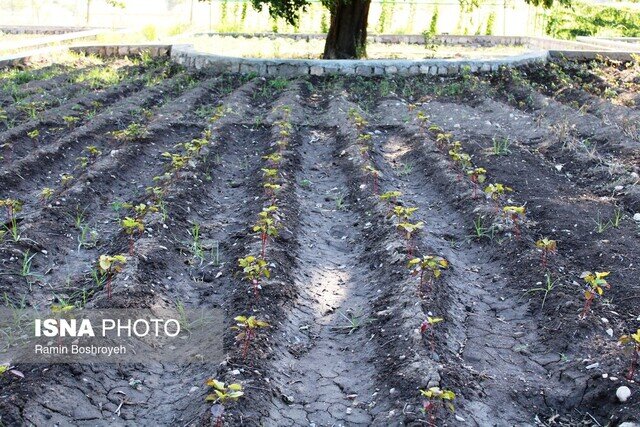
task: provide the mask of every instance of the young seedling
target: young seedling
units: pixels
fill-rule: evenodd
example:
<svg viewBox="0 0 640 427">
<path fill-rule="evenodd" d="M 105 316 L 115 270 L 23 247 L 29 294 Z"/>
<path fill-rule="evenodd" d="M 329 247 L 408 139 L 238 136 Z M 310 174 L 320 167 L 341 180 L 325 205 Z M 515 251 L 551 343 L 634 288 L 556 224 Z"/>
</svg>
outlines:
<svg viewBox="0 0 640 427">
<path fill-rule="evenodd" d="M 632 354 L 631 358 L 631 363 L 627 379 L 631 381 L 634 377 L 636 369 L 637 369 L 640 352 L 640 328 L 636 332 L 629 335 L 624 335 L 620 337 L 619 342 L 623 345 L 631 347 Z"/>
<path fill-rule="evenodd" d="M 510 149 L 509 151 L 510 142 L 509 138 L 499 138 L 493 137 L 493 155 L 500 156 L 505 156 L 511 153 Z"/>
<path fill-rule="evenodd" d="M 112 136 L 117 140 L 123 142 L 140 140 L 144 139 L 149 136 L 149 132 L 145 126 L 141 124 L 137 123 L 132 123 L 124 129 L 111 132 Z"/>
<path fill-rule="evenodd" d="M 424 226 L 423 222 L 409 223 L 411 222 L 400 222 L 397 226 L 400 231 L 402 232 L 406 242 L 408 256 L 411 257 L 413 256 L 413 249 L 412 240 L 414 233 L 423 228 Z"/>
<path fill-rule="evenodd" d="M 268 155 L 263 156 L 263 159 L 267 160 L 267 161 L 270 165 L 275 167 L 276 166 L 280 163 L 282 159 L 282 155 L 279 153 L 275 152 Z"/>
<path fill-rule="evenodd" d="M 521 236 L 520 223 L 524 221 L 525 217 L 525 206 L 505 206 L 503 209 L 504 214 L 506 215 L 507 219 L 513 223 L 514 230 L 514 234 L 518 240 Z"/>
<path fill-rule="evenodd" d="M 535 242 L 535 247 L 541 250 L 541 264 L 542 268 L 546 268 L 547 266 L 549 256 L 557 252 L 557 244 L 556 240 L 546 238 L 542 238 Z"/>
<path fill-rule="evenodd" d="M 108 298 L 111 298 L 111 283 L 113 275 L 117 273 L 121 272 L 127 262 L 127 258 L 121 254 L 119 255 L 110 256 L 108 255 L 100 255 L 98 263 L 98 271 L 103 275 L 101 276 L 106 277 L 106 287 L 108 295 Z M 102 283 L 105 280 L 101 280 Z"/>
<path fill-rule="evenodd" d="M 85 150 L 92 159 L 94 159 L 98 157 L 102 154 L 102 151 L 97 148 L 96 146 L 90 145 L 85 148 Z"/>
<path fill-rule="evenodd" d="M 205 256 L 204 249 L 201 241 L 200 232 L 200 224 L 194 223 L 190 231 L 191 239 L 192 237 L 191 249 L 192 255 L 200 261 L 200 266 L 204 262 Z"/>
<path fill-rule="evenodd" d="M 452 138 L 452 134 L 448 133 L 444 133 L 438 126 L 433 126 L 429 129 L 439 129 L 436 133 L 436 145 L 438 149 L 443 150 L 450 144 L 450 139 Z M 461 146 L 460 142 L 455 142 L 451 145 L 455 148 L 457 146 Z"/>
<path fill-rule="evenodd" d="M 440 256 L 427 255 L 420 258 L 414 258 L 409 261 L 408 266 L 411 271 L 411 275 L 420 275 L 419 290 L 418 290 L 421 295 L 425 284 L 429 291 L 432 287 L 434 281 L 441 277 L 442 269 L 448 269 L 449 265 L 448 261 Z"/>
<path fill-rule="evenodd" d="M 500 183 L 496 183 L 494 184 L 490 184 L 484 188 L 484 192 L 492 201 L 493 199 L 497 212 L 499 209 L 499 202 L 507 192 L 512 192 L 513 189 Z"/>
<path fill-rule="evenodd" d="M 247 257 L 238 259 L 238 265 L 242 268 L 245 280 L 249 281 L 253 288 L 255 297 L 259 297 L 259 290 L 262 288 L 260 283 L 263 278 L 267 279 L 270 278 L 270 270 L 268 269 L 267 262 L 263 259 L 257 258 L 253 256 L 247 256 Z"/>
<path fill-rule="evenodd" d="M 368 164 L 364 167 L 365 171 L 365 172 L 371 176 L 373 183 L 373 192 L 376 196 L 378 193 L 378 184 L 380 176 L 382 176 L 381 172 L 376 169 L 372 166 Z"/>
<path fill-rule="evenodd" d="M 70 174 L 64 173 L 60 175 L 60 179 L 61 185 L 63 188 L 66 188 L 71 182 L 74 178 L 74 176 Z"/>
<path fill-rule="evenodd" d="M 416 115 L 416 118 L 418 122 L 421 129 L 424 129 L 427 124 L 428 124 L 429 116 L 428 116 L 422 111 L 418 111 Z"/>
<path fill-rule="evenodd" d="M 422 411 L 428 415 L 431 423 L 431 425 L 436 425 L 436 416 L 439 406 L 445 406 L 449 411 L 453 412 L 454 410 L 453 400 L 455 399 L 455 393 L 449 390 L 441 389 L 438 387 L 432 387 L 427 390 L 420 390 L 422 396 L 428 399 L 423 405 Z"/>
<path fill-rule="evenodd" d="M 210 144 L 209 140 L 203 137 L 204 138 L 194 138 L 191 142 L 187 142 L 177 145 L 182 147 L 186 152 L 188 157 L 195 158 L 199 157 L 202 149 Z"/>
<path fill-rule="evenodd" d="M 63 116 L 62 118 L 65 124 L 68 128 L 70 128 L 74 127 L 79 120 L 80 120 L 79 117 L 73 116 Z"/>
<path fill-rule="evenodd" d="M 9 222 L 14 222 L 16 214 L 22 210 L 23 202 L 19 200 L 7 198 L 8 199 L 0 199 L 0 208 L 5 208 L 7 214 L 7 218 Z"/>
<path fill-rule="evenodd" d="M 261 258 L 265 258 L 267 242 L 269 236 L 276 237 L 278 234 L 276 218 L 273 216 L 277 211 L 277 206 L 273 205 L 263 209 L 258 215 L 258 220 L 253 227 L 253 232 L 260 232 L 261 240 Z"/>
<path fill-rule="evenodd" d="M 360 114 L 355 108 L 351 108 L 348 112 L 349 117 L 353 122 L 358 130 L 360 130 L 364 128 L 368 123 Z"/>
<path fill-rule="evenodd" d="M 449 154 L 454 163 L 458 164 L 463 171 L 465 171 L 472 168 L 471 156 L 463 151 L 462 150 L 462 146 L 460 142 L 457 141 L 452 144 L 452 148 L 449 150 Z"/>
<path fill-rule="evenodd" d="M 237 383 L 226 385 L 222 382 L 218 381 L 214 379 L 210 379 L 207 381 L 207 385 L 214 388 L 214 394 L 211 394 L 206 397 L 206 401 L 209 401 L 225 403 L 226 401 L 230 400 L 234 401 L 244 395 L 242 385 Z"/>
<path fill-rule="evenodd" d="M 160 204 L 160 203 L 164 198 L 166 193 L 166 189 L 164 187 L 156 186 L 151 186 L 146 188 L 146 192 L 151 195 L 155 204 Z"/>
<path fill-rule="evenodd" d="M 141 219 L 137 218 L 125 217 L 121 222 L 122 228 L 129 237 L 129 255 L 132 256 L 134 252 L 134 233 L 142 233 L 144 230 L 144 225 Z"/>
<path fill-rule="evenodd" d="M 262 168 L 263 176 L 265 182 L 275 183 L 278 177 L 278 169 L 274 168 Z"/>
<path fill-rule="evenodd" d="M 83 157 L 79 157 L 77 160 L 81 169 L 85 169 L 88 167 L 89 163 L 89 158 L 85 156 L 81 156 Z"/>
<path fill-rule="evenodd" d="M 370 143 L 372 138 L 372 134 L 363 133 L 358 136 L 358 137 L 356 142 L 360 145 L 359 150 L 361 155 L 365 160 L 369 157 L 369 153 L 372 148 L 371 144 Z"/>
<path fill-rule="evenodd" d="M 153 213 L 158 211 L 158 208 L 154 205 L 150 205 L 143 203 L 141 203 L 132 207 L 135 214 L 135 218 L 139 220 L 143 220 L 149 213 Z"/>
<path fill-rule="evenodd" d="M 443 318 L 426 316 L 428 317 L 422 323 L 419 331 L 423 334 L 429 330 L 429 339 L 431 350 L 434 351 L 435 349 L 434 333 L 433 329 L 434 325 L 443 321 Z"/>
<path fill-rule="evenodd" d="M 544 309 L 544 306 L 549 293 L 556 287 L 556 282 L 552 280 L 551 276 L 548 272 L 545 276 L 544 288 L 541 286 L 527 290 L 524 294 L 527 294 L 539 292 L 543 292 L 544 294 L 541 306 L 541 309 Z M 541 282 L 537 282 L 537 285 L 541 285 Z"/>
<path fill-rule="evenodd" d="M 214 389 L 214 393 L 208 395 L 205 399 L 208 402 L 215 402 L 211 409 L 212 416 L 215 421 L 214 427 L 222 427 L 224 411 L 224 404 L 228 401 L 236 401 L 244 395 L 242 384 L 235 383 L 227 385 L 224 383 L 213 379 L 209 379 L 206 384 Z"/>
<path fill-rule="evenodd" d="M 614 215 L 612 219 L 610 221 L 611 225 L 615 228 L 619 228 L 621 222 L 624 218 L 624 213 L 622 209 L 618 208 L 617 207 L 614 211 Z"/>
<path fill-rule="evenodd" d="M 162 153 L 162 157 L 166 158 L 170 160 L 170 171 L 173 175 L 178 180 L 180 171 L 185 168 L 189 160 L 188 156 L 178 154 L 174 154 L 167 152 Z"/>
<path fill-rule="evenodd" d="M 402 222 L 407 222 L 413 215 L 418 209 L 417 207 L 412 207 L 394 206 L 392 212 L 392 214 L 396 217 Z"/>
<path fill-rule="evenodd" d="M 35 129 L 27 133 L 27 136 L 31 139 L 35 141 L 36 140 L 37 140 L 40 134 L 39 130 L 37 129 Z"/>
<path fill-rule="evenodd" d="M 146 190 L 147 193 L 151 194 L 153 205 L 156 211 L 160 211 L 162 216 L 162 222 L 165 223 L 168 218 L 168 214 L 166 204 L 164 198 L 167 190 L 163 187 L 157 186 L 153 186 L 151 187 L 147 187 Z"/>
<path fill-rule="evenodd" d="M 221 119 L 226 115 L 227 110 L 223 105 L 219 105 L 215 110 L 214 114 L 211 116 L 209 120 L 212 124 L 217 122 Z"/>
<path fill-rule="evenodd" d="M 263 186 L 265 190 L 266 195 L 272 199 L 274 199 L 276 195 L 282 187 L 278 184 L 274 184 L 268 182 L 263 184 Z"/>
<path fill-rule="evenodd" d="M 238 316 L 233 319 L 238 323 L 231 329 L 242 331 L 235 337 L 237 342 L 242 342 L 242 358 L 246 359 L 251 342 L 256 337 L 258 329 L 270 326 L 267 322 L 258 319 L 254 316 L 247 317 L 245 316 Z"/>
<path fill-rule="evenodd" d="M 584 319 L 587 315 L 593 302 L 597 296 L 602 296 L 604 292 L 603 288 L 610 289 L 610 285 L 605 278 L 611 273 L 609 272 L 597 272 L 593 273 L 588 271 L 582 273 L 580 277 L 585 281 L 586 289 L 584 292 L 585 300 L 585 304 L 581 316 Z"/>
<path fill-rule="evenodd" d="M 477 167 L 467 171 L 467 175 L 469 176 L 471 181 L 474 185 L 473 186 L 473 191 L 472 198 L 475 199 L 477 198 L 477 190 L 479 186 L 485 182 L 486 178 L 486 169 L 481 167 Z"/>
<path fill-rule="evenodd" d="M 380 195 L 380 200 L 388 204 L 391 209 L 395 204 L 396 206 L 397 200 L 397 199 L 403 194 L 399 191 L 389 191 Z"/>
<path fill-rule="evenodd" d="M 600 213 L 598 212 L 596 219 L 593 220 L 596 225 L 596 227 L 595 231 L 599 234 L 603 233 L 605 231 L 612 225 L 611 221 L 606 221 L 602 218 Z"/>
</svg>

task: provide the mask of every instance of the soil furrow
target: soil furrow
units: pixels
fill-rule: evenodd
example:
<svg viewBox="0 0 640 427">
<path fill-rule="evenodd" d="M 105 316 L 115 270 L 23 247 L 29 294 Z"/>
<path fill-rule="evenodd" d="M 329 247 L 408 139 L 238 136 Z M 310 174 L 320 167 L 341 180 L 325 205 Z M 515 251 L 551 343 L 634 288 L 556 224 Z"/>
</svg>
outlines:
<svg viewBox="0 0 640 427">
<path fill-rule="evenodd" d="M 530 227 L 538 237 L 555 235 L 563 248 L 562 255 L 568 257 L 566 273 L 579 277 L 581 271 L 592 271 L 595 265 L 616 272 L 619 283 L 612 291 L 612 295 L 622 297 L 632 289 L 636 268 L 640 263 L 640 244 L 634 235 L 636 226 L 625 211 L 618 223 L 614 225 L 617 207 L 608 197 L 597 197 L 586 188 L 574 184 L 572 180 L 560 174 L 540 157 L 514 146 L 511 154 L 500 156 L 491 155 L 492 141 L 488 138 L 486 127 L 490 133 L 494 128 L 486 125 L 486 118 L 482 116 L 477 120 L 464 119 L 463 106 L 457 106 L 452 110 L 461 115 L 461 122 L 467 123 L 463 129 L 450 122 L 452 107 L 444 109 L 439 103 L 427 103 L 422 107 L 435 123 L 462 140 L 466 151 L 473 155 L 475 165 L 486 168 L 489 182 L 498 182 L 514 186 L 513 198 L 516 203 L 525 203 L 530 220 L 536 221 Z M 601 253 L 612 254 L 606 262 L 588 254 L 596 248 Z M 585 220 L 576 223 L 575 215 Z M 637 207 L 634 203 L 629 210 L 633 212 Z"/>
<path fill-rule="evenodd" d="M 247 113 L 252 106 L 244 102 L 246 92 L 252 90 L 253 85 L 247 85 L 225 99 L 223 105 L 233 107 L 234 112 L 221 120 L 221 125 L 230 128 L 215 137 L 219 142 L 209 155 L 218 154 L 220 162 L 210 172 L 211 162 L 203 162 L 198 168 L 198 176 L 212 172 L 212 182 L 193 177 L 184 177 L 166 198 L 169 202 L 169 228 L 164 228 L 156 221 L 149 225 L 157 232 L 137 240 L 136 249 L 137 257 L 127 279 L 114 281 L 114 298 L 107 302 L 103 294 L 94 303 L 100 307 L 106 302 L 109 307 L 140 303 L 143 294 L 150 296 L 149 304 L 170 304 L 179 301 L 189 308 L 219 306 L 229 299 L 221 282 L 226 279 L 213 278 L 209 264 L 202 268 L 211 278 L 204 283 L 193 270 L 198 264 L 184 261 L 192 260 L 185 234 L 179 232 L 188 229 L 189 222 L 202 221 L 203 226 L 215 208 L 212 204 L 220 193 L 231 195 L 232 199 L 226 201 L 226 207 L 239 215 L 238 220 L 249 221 L 248 202 L 250 195 L 245 193 L 249 184 L 233 185 L 237 178 L 246 175 L 244 157 L 249 171 L 256 173 L 265 147 L 259 148 L 254 144 L 267 141 L 254 136 L 251 129 L 234 129 L 235 114 Z M 116 369 L 111 366 L 77 367 L 75 375 L 81 375 L 86 379 L 82 387 L 76 387 L 66 367 L 58 367 L 47 374 L 47 382 L 54 381 L 35 401 L 29 401 L 21 413 L 34 422 L 58 422 L 64 424 L 78 424 L 88 416 L 99 421 L 97 425 L 128 425 L 133 419 L 137 423 L 160 425 L 188 424 L 200 418 L 205 410 L 204 397 L 207 391 L 203 384 L 213 367 L 207 363 L 181 368 L 168 364 L 151 363 L 147 366 L 135 365 L 123 365 Z M 115 413 L 122 391 L 133 405 L 124 405 L 116 417 Z M 139 390 L 131 389 L 128 377 L 143 382 Z M 219 238 L 229 238 L 224 245 L 235 246 L 230 240 L 234 232 L 218 234 Z M 221 225 L 211 224 L 212 230 L 202 229 L 205 236 Z M 82 402 L 83 412 L 79 413 L 74 409 L 78 402 Z M 104 385 L 105 391 L 94 390 L 99 385 Z M 55 404 L 51 399 L 58 394 L 65 397 L 55 399 Z M 232 264 L 231 260 L 224 258 L 224 265 Z M 94 396 L 89 402 L 87 395 Z"/>
<path fill-rule="evenodd" d="M 144 363 L 27 364 L 9 354 L 18 371 L 0 374 L 0 424 L 130 426 L 134 425 L 333 426 L 448 426 L 617 425 L 624 421 L 637 422 L 637 385 L 619 338 L 636 330 L 638 322 L 637 283 L 640 261 L 638 164 L 638 142 L 631 133 L 635 110 L 609 102 L 621 89 L 621 79 L 635 79 L 625 64 L 601 64 L 620 69 L 619 82 L 600 82 L 597 63 L 531 66 L 480 75 L 445 76 L 247 78 L 239 75 L 124 60 L 96 62 L 84 70 L 67 69 L 38 83 L 32 68 L 9 74 L 10 117 L 21 119 L 15 102 L 54 101 L 36 120 L 22 123 L 39 131 L 32 142 L 21 125 L 0 134 L 19 146 L 0 168 L 0 296 L 15 313 L 22 303 L 46 311 L 152 307 L 185 321 L 189 312 L 214 317 L 188 351 L 169 349 L 189 360 L 182 364 L 144 346 Z M 126 255 L 121 271 L 100 275 L 97 261 L 101 255 Z M 220 397 L 217 384 L 207 378 L 242 386 L 240 399 Z M 629 386 L 632 396 L 623 403 L 615 395 L 621 385 Z M 484 188 L 499 183 L 510 187 L 497 196 Z M 606 274 L 601 294 L 589 280 Z M 547 252 L 542 251 L 539 238 L 553 239 Z M 37 91 L 57 81 L 57 88 L 44 95 Z M 16 213 L 9 198 L 25 201 Z M 400 196 L 379 194 L 398 189 Z M 437 270 L 427 256 L 436 257 Z"/>
<path fill-rule="evenodd" d="M 426 178 L 425 173 L 431 166 L 427 160 L 416 154 L 405 138 L 393 132 L 381 132 L 374 140 L 376 151 L 375 162 L 383 174 L 381 192 L 396 190 L 402 191 L 401 199 L 408 206 L 419 207 L 416 219 L 424 222 L 427 230 L 417 238 L 418 255 L 441 255 L 450 262 L 452 270 L 445 272 L 445 281 L 435 283 L 434 301 L 425 303 L 427 311 L 431 311 L 437 317 L 444 317 L 444 324 L 435 326 L 437 331 L 441 325 L 447 332 L 439 335 L 436 353 L 440 353 L 453 365 L 460 363 L 470 367 L 464 375 L 478 385 L 462 392 L 464 398 L 457 413 L 475 425 L 512 425 L 534 421 L 535 409 L 530 407 L 532 398 L 538 400 L 537 407 L 541 407 L 540 390 L 557 388 L 546 381 L 547 371 L 530 357 L 531 352 L 546 352 L 528 313 L 528 305 L 521 302 L 521 294 L 513 291 L 508 284 L 519 279 L 503 273 L 505 266 L 493 261 L 489 253 L 481 245 L 465 244 L 467 220 L 455 208 L 443 202 L 441 191 Z M 499 405 L 500 401 L 512 401 L 517 404 L 508 407 Z M 408 171 L 401 175 L 405 165 L 410 165 Z"/>
<path fill-rule="evenodd" d="M 601 156 L 586 148 L 569 144 L 566 139 L 571 136 L 558 134 L 558 122 L 542 118 L 538 124 L 535 118 L 503 103 L 484 98 L 479 104 L 472 106 L 461 103 L 456 103 L 433 101 L 425 105 L 425 111 L 433 117 L 437 123 L 446 124 L 447 128 L 464 137 L 476 149 L 482 149 L 477 154 L 489 159 L 488 155 L 493 151 L 495 144 L 503 142 L 508 144 L 507 150 L 513 152 L 513 157 L 523 156 L 530 162 L 535 161 L 545 171 L 566 177 L 572 184 L 601 197 L 612 198 L 624 209 L 631 213 L 640 208 L 640 188 L 637 184 L 637 175 L 640 170 L 633 159 L 609 155 Z M 501 155 L 492 156 L 492 160 L 496 161 L 511 155 L 506 152 Z M 457 122 L 451 124 L 454 114 Z"/>
<path fill-rule="evenodd" d="M 25 121 L 0 133 L 0 144 L 3 148 L 3 154 L 7 163 L 13 159 L 19 159 L 31 151 L 36 150 L 44 144 L 48 144 L 57 139 L 61 136 L 86 123 L 119 101 L 132 95 L 144 88 L 145 79 L 142 77 L 128 80 L 103 90 L 84 92 L 72 99 L 67 100 L 57 107 L 38 112 L 36 118 Z M 76 119 L 75 124 L 66 123 L 63 117 L 72 117 Z M 40 134 L 33 138 L 27 135 L 36 128 Z"/>
<path fill-rule="evenodd" d="M 39 70 L 33 70 L 27 71 L 28 75 L 24 75 L 19 71 L 13 76 L 0 79 L 0 107 L 7 107 L 16 101 L 16 98 L 21 99 L 26 99 L 30 97 L 35 97 L 43 93 L 61 86 L 65 86 L 69 82 L 71 77 L 78 75 L 94 67 L 89 66 L 82 68 L 75 69 L 69 66 L 54 65 L 50 67 L 45 67 Z"/>
<path fill-rule="evenodd" d="M 593 118 L 591 114 L 601 120 L 603 124 L 613 125 L 623 132 L 625 136 L 640 143 L 640 129 L 637 124 L 640 119 L 640 111 L 621 105 L 613 104 L 610 100 L 596 96 L 586 91 L 571 81 L 558 65 L 552 64 L 551 68 L 541 68 L 530 70 L 527 74 L 528 84 L 540 91 L 547 97 L 578 111 L 587 114 L 587 118 Z"/>
<path fill-rule="evenodd" d="M 628 128 L 636 124 L 632 121 L 618 126 L 608 123 L 594 115 L 577 110 L 537 91 L 530 83 L 522 78 L 518 71 L 514 71 L 510 79 L 501 90 L 500 95 L 509 99 L 514 97 L 519 103 L 519 108 L 526 108 L 533 109 L 539 118 L 551 120 L 555 123 L 566 127 L 565 136 L 573 136 L 579 140 L 575 143 L 583 144 L 590 150 L 601 155 L 609 154 L 623 158 L 633 158 L 640 146 L 640 142 L 634 139 L 637 129 Z"/>
<path fill-rule="evenodd" d="M 296 192 L 303 214 L 296 239 L 300 249 L 293 275 L 300 297 L 280 333 L 285 346 L 274 363 L 275 372 L 287 372 L 287 377 L 275 376 L 275 380 L 283 394 L 292 398 L 291 404 L 277 401 L 269 416 L 269 420 L 280 425 L 333 425 L 340 422 L 351 425 L 369 425 L 372 420 L 369 404 L 372 400 L 375 371 L 371 365 L 372 343 L 360 328 L 371 315 L 369 300 L 374 291 L 367 285 L 369 272 L 356 262 L 363 249 L 357 227 L 357 213 L 344 203 L 346 180 L 335 162 L 336 140 L 330 131 L 310 128 L 300 130 L 300 153 L 302 163 L 297 175 Z"/>
<path fill-rule="evenodd" d="M 103 145 L 108 137 L 108 132 L 123 127 L 135 120 L 135 112 L 144 107 L 161 104 L 166 93 L 170 92 L 182 76 L 178 75 L 150 88 L 146 88 L 135 94 L 113 104 L 112 108 L 99 114 L 88 123 L 30 153 L 21 159 L 17 159 L 4 169 L 0 177 L 0 184 L 5 188 L 10 188 L 20 192 L 24 185 L 35 182 L 37 177 L 40 185 L 44 186 L 50 178 L 41 176 L 45 173 L 49 175 L 51 167 L 61 167 L 60 161 L 65 164 L 65 159 L 74 158 L 84 149 L 84 145 Z M 74 166 L 68 165 L 66 172 L 72 170 Z"/>
<path fill-rule="evenodd" d="M 538 334 L 548 352 L 531 352 L 531 358 L 547 369 L 558 386 L 545 390 L 546 413 L 556 412 L 567 414 L 582 407 L 601 417 L 606 417 L 597 401 L 597 395 L 616 386 L 600 376 L 591 384 L 588 396 L 576 395 L 575 389 L 584 389 L 589 378 L 594 378 L 576 361 L 584 354 L 588 354 L 596 344 L 602 353 L 613 351 L 615 340 L 600 339 L 606 328 L 613 326 L 613 337 L 630 328 L 628 324 L 636 316 L 633 309 L 625 303 L 614 309 L 608 303 L 598 310 L 607 318 L 601 322 L 581 321 L 578 317 L 582 303 L 582 286 L 576 284 L 581 272 L 587 270 L 608 270 L 616 272 L 616 287 L 611 289 L 611 301 L 622 301 L 634 288 L 635 245 L 630 224 L 623 224 L 620 229 L 610 231 L 617 236 L 585 243 L 583 238 L 592 234 L 590 218 L 594 215 L 593 200 L 578 197 L 571 186 L 553 182 L 559 178 L 552 176 L 538 177 L 542 168 L 538 165 L 535 175 L 530 168 L 521 169 L 528 162 L 520 160 L 516 166 L 485 164 L 488 171 L 488 182 L 518 183 L 513 197 L 507 203 L 525 203 L 533 221 L 525 230 L 521 240 L 492 240 L 490 255 L 508 260 L 506 271 L 513 271 L 513 278 L 507 281 L 511 292 L 526 291 L 535 287 L 534 282 L 544 271 L 539 264 L 539 254 L 533 251 L 533 242 L 542 235 L 558 239 L 560 249 L 548 271 L 555 287 L 546 297 L 546 306 L 542 306 L 537 316 L 529 315 L 530 321 L 538 321 Z M 465 213 L 468 225 L 478 212 L 470 202 L 471 186 L 452 170 L 450 161 L 435 161 L 441 154 L 433 148 L 424 152 L 435 159 L 424 170 L 425 175 L 433 179 L 450 204 Z M 383 107 L 393 117 L 408 117 L 408 110 L 394 101 Z M 612 257 L 591 256 L 594 245 L 603 245 L 600 253 L 616 253 Z M 406 138 L 414 138 L 416 131 L 407 129 L 399 133 Z M 447 130 L 457 132 L 455 124 L 448 121 Z M 548 354 L 564 355 L 560 360 Z M 399 112 L 393 113 L 392 108 L 400 108 Z M 549 184 L 537 185 L 549 179 Z M 423 136 L 416 139 L 422 144 Z M 430 141 L 429 146 L 434 147 L 434 142 Z M 528 293 L 520 296 L 530 298 Z M 541 301 L 541 295 L 535 299 Z"/>
<path fill-rule="evenodd" d="M 48 257 L 48 266 L 51 270 L 46 279 L 45 287 L 70 293 L 69 284 L 73 271 L 85 272 L 87 267 L 93 264 L 106 242 L 111 242 L 120 231 L 119 213 L 113 211 L 114 203 L 130 202 L 136 205 L 149 198 L 144 189 L 154 185 L 153 178 L 163 173 L 167 167 L 160 157 L 162 152 L 172 151 L 175 145 L 199 137 L 206 124 L 201 122 L 200 127 L 181 128 L 179 119 L 201 104 L 217 106 L 218 98 L 204 100 L 210 95 L 211 88 L 206 82 L 165 105 L 157 112 L 159 118 L 149 124 L 150 136 L 144 141 L 127 143 L 113 155 L 103 157 L 78 176 L 72 186 L 63 193 L 64 205 L 45 207 L 45 215 L 36 207 L 32 208 L 21 225 L 26 233 L 41 245 L 49 246 L 44 242 L 51 243 L 51 234 L 69 236 L 66 241 L 57 238 L 56 251 Z M 100 236 L 95 242 L 90 235 L 85 236 L 85 241 L 80 241 L 81 230 L 73 223 L 77 215 L 82 215 L 82 226 L 87 226 L 90 231 L 100 229 Z M 31 293 L 30 302 L 38 302 L 39 292 Z M 142 170 L 138 169 L 140 164 L 148 165 Z M 36 223 L 30 224 L 30 219 L 36 219 Z M 38 198 L 36 192 L 32 199 Z"/>
</svg>

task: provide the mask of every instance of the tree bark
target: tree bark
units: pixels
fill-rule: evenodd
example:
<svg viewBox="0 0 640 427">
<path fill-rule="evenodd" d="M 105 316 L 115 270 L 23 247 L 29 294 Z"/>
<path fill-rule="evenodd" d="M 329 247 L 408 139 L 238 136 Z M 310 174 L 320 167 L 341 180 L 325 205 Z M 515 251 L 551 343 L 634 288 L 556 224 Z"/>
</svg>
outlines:
<svg viewBox="0 0 640 427">
<path fill-rule="evenodd" d="M 370 3 L 370 0 L 334 0 L 331 10 L 331 21 L 325 44 L 324 59 L 349 59 L 358 58 L 366 56 L 367 23 Z"/>
</svg>

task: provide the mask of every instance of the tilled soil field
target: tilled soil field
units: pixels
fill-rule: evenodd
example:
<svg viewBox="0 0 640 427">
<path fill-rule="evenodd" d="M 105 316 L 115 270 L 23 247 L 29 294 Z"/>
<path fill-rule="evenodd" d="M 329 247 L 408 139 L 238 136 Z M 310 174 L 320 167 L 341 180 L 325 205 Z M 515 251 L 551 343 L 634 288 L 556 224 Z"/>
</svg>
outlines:
<svg viewBox="0 0 640 427">
<path fill-rule="evenodd" d="M 640 321 L 640 124 L 639 64 L 559 62 L 484 76 L 465 75 L 454 78 L 265 78 L 187 71 L 163 61 L 93 61 L 5 73 L 0 76 L 0 197 L 4 216 L 0 250 L 0 293 L 9 309 L 122 308 L 178 305 L 190 309 L 221 309 L 226 314 L 223 363 L 191 363 L 18 365 L 0 375 L 0 425 L 267 425 L 605 426 L 640 421 L 640 374 L 636 371 Z M 118 269 L 100 273 L 97 263 L 101 255 L 120 255 L 126 260 Z M 242 387 L 206 399 L 219 385 L 211 379 Z M 243 322 L 251 340 L 230 327 Z M 627 386 L 631 397 L 617 397 Z"/>
</svg>

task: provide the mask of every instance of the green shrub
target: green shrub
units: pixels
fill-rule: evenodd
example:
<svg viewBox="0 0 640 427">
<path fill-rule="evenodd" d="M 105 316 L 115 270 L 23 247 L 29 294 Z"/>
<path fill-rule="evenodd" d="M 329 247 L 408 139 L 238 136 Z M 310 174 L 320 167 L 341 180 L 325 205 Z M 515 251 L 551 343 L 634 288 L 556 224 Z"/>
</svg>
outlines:
<svg viewBox="0 0 640 427">
<path fill-rule="evenodd" d="M 151 24 L 147 25 L 142 28 L 141 32 L 144 38 L 148 41 L 155 41 L 157 38 L 157 30 L 155 26 Z"/>
<path fill-rule="evenodd" d="M 495 13 L 491 12 L 487 20 L 485 35 L 493 35 L 495 22 Z"/>
</svg>

